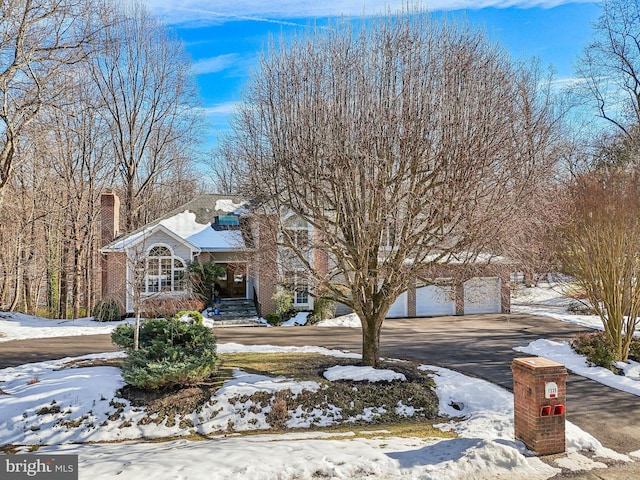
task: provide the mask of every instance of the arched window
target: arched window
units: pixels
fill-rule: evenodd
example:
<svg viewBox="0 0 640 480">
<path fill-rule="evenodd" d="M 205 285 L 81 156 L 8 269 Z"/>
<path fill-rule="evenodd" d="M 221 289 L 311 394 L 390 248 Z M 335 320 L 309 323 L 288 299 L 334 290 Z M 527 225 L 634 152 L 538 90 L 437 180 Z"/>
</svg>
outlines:
<svg viewBox="0 0 640 480">
<path fill-rule="evenodd" d="M 144 289 L 145 293 L 173 292 L 181 292 L 186 289 L 185 274 L 185 264 L 183 260 L 173 255 L 172 251 L 167 246 L 161 245 L 156 245 L 150 249 L 144 264 Z"/>
</svg>

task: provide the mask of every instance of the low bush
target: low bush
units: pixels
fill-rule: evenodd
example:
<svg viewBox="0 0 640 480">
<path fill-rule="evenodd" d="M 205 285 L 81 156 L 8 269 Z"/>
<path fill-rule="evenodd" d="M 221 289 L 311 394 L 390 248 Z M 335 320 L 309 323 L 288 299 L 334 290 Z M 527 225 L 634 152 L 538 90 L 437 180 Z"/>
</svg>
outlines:
<svg viewBox="0 0 640 480">
<path fill-rule="evenodd" d="M 171 318 L 178 314 L 178 312 L 187 310 L 190 311 L 201 311 L 204 309 L 205 305 L 204 301 L 194 298 L 158 298 L 160 299 L 146 300 L 144 301 L 142 306 L 143 316 L 146 318 Z"/>
<path fill-rule="evenodd" d="M 282 321 L 283 321 L 281 315 L 277 313 L 270 313 L 265 316 L 265 318 L 269 324 L 273 326 L 277 326 L 281 325 Z"/>
<path fill-rule="evenodd" d="M 612 345 L 604 332 L 595 332 L 591 333 L 582 333 L 577 335 L 571 343 L 572 348 L 577 353 L 585 356 L 590 364 L 603 367 L 617 373 L 619 372 L 613 364 L 616 360 L 616 356 Z"/>
<path fill-rule="evenodd" d="M 294 295 L 291 290 L 279 285 L 272 297 L 276 306 L 276 310 L 280 317 L 280 322 L 286 321 L 294 317 L 297 312 L 293 308 L 293 303 Z"/>
<path fill-rule="evenodd" d="M 307 318 L 307 324 L 314 324 L 327 319 L 334 318 L 336 310 L 336 306 L 335 302 L 331 299 L 324 297 L 319 297 L 315 299 L 313 307 L 313 311 Z"/>
<path fill-rule="evenodd" d="M 177 317 L 169 319 L 156 319 L 144 321 L 140 326 L 138 350 L 133 350 L 134 327 L 130 325 L 121 325 L 112 332 L 112 341 L 127 350 L 128 356 L 124 363 L 122 371 L 124 380 L 130 385 L 145 390 L 153 390 L 199 384 L 215 372 L 217 361 L 215 336 L 212 330 L 195 321 L 189 322 L 182 321 Z M 185 312 L 191 316 L 192 312 Z"/>
<path fill-rule="evenodd" d="M 201 325 L 203 322 L 203 315 L 199 311 L 191 310 L 182 310 L 176 314 L 176 318 L 182 321 L 188 320 L 192 323 Z"/>
<path fill-rule="evenodd" d="M 638 338 L 634 338 L 631 343 L 629 351 L 629 358 L 637 362 L 640 362 L 640 339 Z"/>
<path fill-rule="evenodd" d="M 94 308 L 92 313 L 94 320 L 100 322 L 117 321 L 121 320 L 123 314 L 119 304 L 115 299 L 106 298 L 99 301 Z"/>
</svg>

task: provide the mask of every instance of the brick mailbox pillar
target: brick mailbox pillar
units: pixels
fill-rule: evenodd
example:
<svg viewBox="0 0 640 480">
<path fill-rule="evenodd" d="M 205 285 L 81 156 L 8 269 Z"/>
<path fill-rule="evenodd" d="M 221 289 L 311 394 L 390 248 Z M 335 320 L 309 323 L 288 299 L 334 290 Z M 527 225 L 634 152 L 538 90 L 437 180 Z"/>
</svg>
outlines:
<svg viewBox="0 0 640 480">
<path fill-rule="evenodd" d="M 547 359 L 537 357 L 515 358 L 511 366 L 513 374 L 514 388 L 514 424 L 515 438 L 524 442 L 527 447 L 538 455 L 549 455 L 565 452 L 565 446 L 566 384 L 567 372 L 563 365 Z"/>
</svg>

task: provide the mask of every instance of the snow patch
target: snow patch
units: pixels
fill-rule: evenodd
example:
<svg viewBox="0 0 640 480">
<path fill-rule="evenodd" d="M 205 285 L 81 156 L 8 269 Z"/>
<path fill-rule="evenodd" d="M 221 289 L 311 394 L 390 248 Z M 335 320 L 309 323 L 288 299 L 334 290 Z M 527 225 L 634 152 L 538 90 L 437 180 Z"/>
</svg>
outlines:
<svg viewBox="0 0 640 480">
<path fill-rule="evenodd" d="M 356 313 L 352 313 L 337 317 L 331 319 L 327 319 L 317 323 L 317 326 L 324 327 L 338 327 L 357 328 L 361 328 L 361 323 L 360 319 Z"/>
<path fill-rule="evenodd" d="M 366 366 L 335 366 L 326 370 L 323 375 L 329 381 L 345 380 L 360 381 L 368 381 L 373 383 L 383 381 L 389 381 L 398 380 L 405 381 L 406 379 L 405 375 L 401 373 L 386 369 L 375 369 L 374 367 Z"/>
</svg>

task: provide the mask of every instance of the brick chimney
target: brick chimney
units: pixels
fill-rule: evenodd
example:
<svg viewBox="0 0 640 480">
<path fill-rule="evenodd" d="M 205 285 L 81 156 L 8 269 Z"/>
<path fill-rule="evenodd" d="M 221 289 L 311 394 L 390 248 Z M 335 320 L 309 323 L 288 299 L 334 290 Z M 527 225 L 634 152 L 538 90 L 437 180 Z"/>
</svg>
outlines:
<svg viewBox="0 0 640 480">
<path fill-rule="evenodd" d="M 119 213 L 120 201 L 116 194 L 112 190 L 108 190 L 101 195 L 101 245 L 106 245 L 115 239 L 119 234 Z"/>
</svg>

